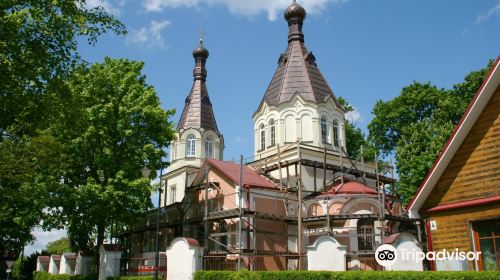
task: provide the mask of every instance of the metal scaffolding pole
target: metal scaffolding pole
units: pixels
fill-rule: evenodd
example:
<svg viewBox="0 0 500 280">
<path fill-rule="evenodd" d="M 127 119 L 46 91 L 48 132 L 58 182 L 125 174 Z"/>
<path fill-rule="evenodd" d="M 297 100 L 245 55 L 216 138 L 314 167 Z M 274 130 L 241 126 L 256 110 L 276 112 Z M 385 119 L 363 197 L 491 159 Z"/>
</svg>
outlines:
<svg viewBox="0 0 500 280">
<path fill-rule="evenodd" d="M 243 186 L 243 155 L 240 155 L 240 174 L 239 179 L 238 194 L 239 206 L 238 204 L 239 209 L 238 236 L 238 271 L 241 270 L 241 265 L 242 245 L 242 206 Z"/>
</svg>

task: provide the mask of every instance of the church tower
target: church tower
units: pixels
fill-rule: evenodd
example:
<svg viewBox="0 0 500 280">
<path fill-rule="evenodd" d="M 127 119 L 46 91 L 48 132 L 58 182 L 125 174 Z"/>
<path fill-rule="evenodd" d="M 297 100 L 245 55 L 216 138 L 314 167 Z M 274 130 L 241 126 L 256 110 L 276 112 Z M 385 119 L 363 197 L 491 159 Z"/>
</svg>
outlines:
<svg viewBox="0 0 500 280">
<path fill-rule="evenodd" d="M 306 17 L 306 10 L 295 1 L 285 10 L 284 16 L 289 28 L 288 37 L 288 46 L 284 53 L 279 56 L 277 69 L 257 110 L 253 115 L 254 127 L 254 154 L 256 160 L 273 157 L 277 152 L 276 145 L 283 147 L 298 141 L 307 145 L 321 149 L 326 148 L 332 151 L 340 151 L 340 147 L 345 147 L 344 117 L 345 111 L 338 101 L 318 68 L 315 56 L 305 46 L 304 42 L 303 23 Z"/>
<path fill-rule="evenodd" d="M 207 71 L 205 66 L 209 54 L 208 50 L 204 47 L 202 38 L 199 46 L 193 51 L 193 55 L 195 62 L 195 66 L 193 71 L 194 81 L 190 92 L 185 101 L 185 105 L 176 130 L 176 140 L 172 141 L 170 156 L 170 165 L 164 178 L 165 182 L 161 204 L 163 206 L 182 201 L 184 194 L 185 188 L 190 185 L 196 173 L 200 168 L 206 158 L 223 159 L 224 142 L 222 134 L 219 132 L 206 85 Z"/>
</svg>

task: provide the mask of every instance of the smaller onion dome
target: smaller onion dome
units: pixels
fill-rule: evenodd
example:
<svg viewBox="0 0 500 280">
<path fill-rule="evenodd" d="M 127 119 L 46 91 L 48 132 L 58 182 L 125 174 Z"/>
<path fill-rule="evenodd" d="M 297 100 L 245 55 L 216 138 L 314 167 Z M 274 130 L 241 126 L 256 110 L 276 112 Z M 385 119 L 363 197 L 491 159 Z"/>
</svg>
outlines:
<svg viewBox="0 0 500 280">
<path fill-rule="evenodd" d="M 200 39 L 200 46 L 193 50 L 193 57 L 196 58 L 202 58 L 207 59 L 209 55 L 209 53 L 207 49 L 203 46 L 203 39 Z"/>
<path fill-rule="evenodd" d="M 285 10 L 284 14 L 284 18 L 288 21 L 293 18 L 296 17 L 300 20 L 303 21 L 306 17 L 306 13 L 305 9 L 294 0 L 292 4 Z"/>
</svg>

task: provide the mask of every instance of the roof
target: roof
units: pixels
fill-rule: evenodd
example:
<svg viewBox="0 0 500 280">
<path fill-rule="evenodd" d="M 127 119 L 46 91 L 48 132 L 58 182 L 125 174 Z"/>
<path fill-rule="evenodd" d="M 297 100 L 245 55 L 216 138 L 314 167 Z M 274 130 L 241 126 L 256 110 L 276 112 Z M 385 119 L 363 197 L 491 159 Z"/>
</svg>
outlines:
<svg viewBox="0 0 500 280">
<path fill-rule="evenodd" d="M 61 259 L 61 255 L 51 255 L 51 258 L 54 260 L 60 260 Z"/>
<path fill-rule="evenodd" d="M 200 170 L 194 182 L 200 180 L 204 174 L 204 168 L 208 163 L 208 165 L 222 174 L 230 180 L 236 185 L 238 185 L 240 180 L 240 164 L 232 162 L 224 161 L 208 158 L 205 161 L 204 166 Z M 263 176 L 258 173 L 252 168 L 246 165 L 243 168 L 243 187 L 271 188 L 276 188 L 275 184 Z"/>
<path fill-rule="evenodd" d="M 491 196 L 493 197 L 488 197 L 484 198 L 476 199 L 465 201 L 446 204 L 441 205 L 431 208 L 427 210 L 428 213 L 432 213 L 444 211 L 453 209 L 457 209 L 462 208 L 488 204 L 492 203 L 496 203 L 500 202 L 500 196 Z"/>
<path fill-rule="evenodd" d="M 117 252 L 121 251 L 121 249 L 119 245 L 117 244 L 103 244 L 101 245 L 104 250 L 105 251 L 109 251 L 107 252 L 112 251 Z"/>
<path fill-rule="evenodd" d="M 49 261 L 50 260 L 50 256 L 38 256 L 38 261 Z"/>
<path fill-rule="evenodd" d="M 185 101 L 185 105 L 176 130 L 191 128 L 211 130 L 220 135 L 213 111 L 206 84 L 206 80 L 207 72 L 205 67 L 206 57 L 195 55 L 195 67 L 193 71 L 194 81 L 190 92 Z"/>
<path fill-rule="evenodd" d="M 315 56 L 305 48 L 302 30 L 302 19 L 297 21 L 292 21 L 288 24 L 290 29 L 288 38 L 289 38 L 288 46 L 284 53 L 280 55 L 278 62 L 278 66 L 261 102 L 260 108 L 264 102 L 270 105 L 277 105 L 290 100 L 296 95 L 300 96 L 305 100 L 317 103 L 327 102 L 328 98 L 332 98 L 339 108 L 343 108 L 338 102 L 328 84 L 317 66 Z"/>
<path fill-rule="evenodd" d="M 378 194 L 377 190 L 373 188 L 360 183 L 355 181 L 349 181 L 342 183 L 335 183 L 327 187 L 327 191 L 321 192 L 322 193 L 312 195 L 310 198 L 343 194 L 369 195 L 376 195 Z"/>
<path fill-rule="evenodd" d="M 500 56 L 499 56 L 482 85 L 470 103 L 468 108 L 464 114 L 438 157 L 434 163 L 408 207 L 410 217 L 415 218 L 420 217 L 418 212 L 432 191 L 437 182 L 444 172 L 473 126 L 500 84 Z"/>
</svg>

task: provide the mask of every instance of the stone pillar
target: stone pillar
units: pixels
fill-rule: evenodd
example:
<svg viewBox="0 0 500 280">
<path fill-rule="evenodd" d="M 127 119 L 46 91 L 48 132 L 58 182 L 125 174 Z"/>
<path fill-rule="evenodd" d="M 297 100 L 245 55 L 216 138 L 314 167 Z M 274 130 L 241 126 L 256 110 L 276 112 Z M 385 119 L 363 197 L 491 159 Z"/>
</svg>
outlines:
<svg viewBox="0 0 500 280">
<path fill-rule="evenodd" d="M 51 274 L 55 274 L 53 275 L 59 274 L 59 270 L 61 257 L 60 255 L 51 255 L 49 264 L 48 271 Z"/>
<path fill-rule="evenodd" d="M 197 240 L 189 238 L 180 237 L 173 240 L 170 246 L 167 250 L 167 279 L 184 280 L 192 280 L 194 272 L 202 268 L 201 259 L 203 250 L 200 246 Z"/>
<path fill-rule="evenodd" d="M 386 270 L 405 271 L 423 271 L 423 262 L 417 259 L 417 255 L 423 254 L 421 246 L 416 239 L 411 233 L 407 232 L 400 233 L 394 234 L 385 238 L 384 243 L 392 245 L 397 250 L 396 257 L 396 261 L 393 265 L 386 267 Z"/>
<path fill-rule="evenodd" d="M 114 277 L 120 275 L 120 261 L 122 252 L 117 245 L 111 244 L 102 244 L 99 251 L 100 256 L 99 275 L 99 280 L 105 280 L 109 277 Z"/>
<path fill-rule="evenodd" d="M 308 270 L 315 271 L 344 271 L 346 268 L 346 259 L 345 257 L 347 249 L 347 246 L 342 245 L 334 238 L 330 236 L 320 236 L 312 245 L 306 246 L 307 254 Z"/>
<path fill-rule="evenodd" d="M 50 257 L 48 256 L 38 256 L 37 260 L 36 271 L 44 272 L 48 272 L 49 265 L 50 261 Z"/>
<path fill-rule="evenodd" d="M 83 254 L 80 252 L 77 257 L 76 259 L 75 270 L 75 275 L 89 275 L 91 272 L 91 268 L 93 260 L 93 256 L 87 256 Z"/>
<path fill-rule="evenodd" d="M 61 256 L 61 260 L 59 270 L 60 274 L 65 274 L 74 275 L 76 263 L 76 253 L 65 253 Z"/>
</svg>

